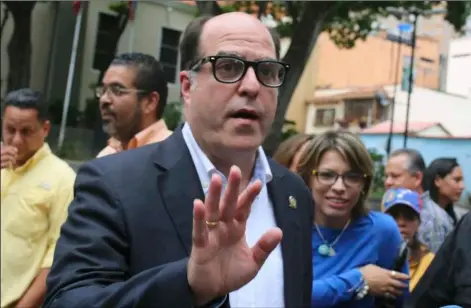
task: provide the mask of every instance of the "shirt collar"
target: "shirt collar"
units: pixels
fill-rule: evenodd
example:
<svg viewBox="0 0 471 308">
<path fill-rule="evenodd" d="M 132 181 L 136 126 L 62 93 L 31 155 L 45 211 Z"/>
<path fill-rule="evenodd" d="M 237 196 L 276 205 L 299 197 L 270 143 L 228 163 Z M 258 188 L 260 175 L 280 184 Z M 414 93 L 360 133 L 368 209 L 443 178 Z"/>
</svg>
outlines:
<svg viewBox="0 0 471 308">
<path fill-rule="evenodd" d="M 194 165 L 200 165 L 210 179 L 213 173 L 218 173 L 225 178 L 216 168 L 209 159 L 198 144 L 193 135 L 189 124 L 185 123 L 182 130 L 183 136 L 192 156 L 197 156 L 192 158 L 197 160 Z M 259 179 L 265 184 L 270 182 L 273 178 L 271 169 L 267 158 L 261 146 L 257 150 L 257 156 L 253 175 L 252 180 Z"/>
<path fill-rule="evenodd" d="M 153 139 L 160 139 L 155 136 L 164 135 L 161 139 L 168 136 L 169 131 L 165 121 L 161 119 L 138 133 L 129 141 L 126 148 L 131 149 L 137 148 L 147 144 Z M 108 145 L 114 149 L 119 152 L 123 150 L 123 146 L 121 142 L 113 137 L 108 140 Z"/>
<path fill-rule="evenodd" d="M 40 161 L 47 156 L 48 156 L 52 153 L 50 148 L 48 144 L 44 143 L 42 147 L 38 149 L 34 155 L 26 161 L 23 165 L 16 168 L 12 170 L 15 174 L 23 174 L 30 170 L 32 168 Z"/>
</svg>

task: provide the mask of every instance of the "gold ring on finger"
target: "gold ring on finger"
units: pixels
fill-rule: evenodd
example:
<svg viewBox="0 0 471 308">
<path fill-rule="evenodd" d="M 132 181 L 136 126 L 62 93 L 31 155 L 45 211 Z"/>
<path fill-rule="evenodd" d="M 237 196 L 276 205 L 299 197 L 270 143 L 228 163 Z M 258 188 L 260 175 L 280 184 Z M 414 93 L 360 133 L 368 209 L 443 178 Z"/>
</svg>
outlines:
<svg viewBox="0 0 471 308">
<path fill-rule="evenodd" d="M 209 228 L 213 228 L 217 226 L 219 222 L 220 221 L 210 221 L 206 220 L 205 222 L 206 224 Z"/>
</svg>

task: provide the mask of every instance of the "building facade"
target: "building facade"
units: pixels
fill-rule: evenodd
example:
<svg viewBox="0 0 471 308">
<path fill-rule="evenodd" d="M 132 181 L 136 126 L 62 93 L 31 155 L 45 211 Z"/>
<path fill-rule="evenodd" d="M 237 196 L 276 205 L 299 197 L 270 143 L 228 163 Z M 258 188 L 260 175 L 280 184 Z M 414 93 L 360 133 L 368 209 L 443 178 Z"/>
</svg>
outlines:
<svg viewBox="0 0 471 308">
<path fill-rule="evenodd" d="M 464 37 L 462 38 L 456 39 L 450 42 L 448 57 L 448 62 L 446 84 L 446 92 L 471 98 L 471 37 Z"/>
<path fill-rule="evenodd" d="M 393 97 L 395 96 L 394 122 L 402 126 L 404 130 L 406 120 L 409 116 L 409 129 L 413 128 L 411 123 L 439 123 L 452 137 L 471 137 L 470 113 L 471 115 L 471 99 L 461 96 L 446 93 L 431 89 L 415 86 L 411 95 L 409 114 L 407 112 L 408 93 L 398 87 L 391 86 L 377 87 L 356 87 L 337 89 L 327 89 L 315 91 L 314 99 L 306 101 L 305 126 L 304 133 L 318 134 L 330 129 L 336 128 L 344 125 L 353 131 L 359 132 L 364 129 L 391 119 Z M 442 133 L 436 132 L 435 136 L 441 136 Z"/>
<path fill-rule="evenodd" d="M 76 18 L 72 6 L 73 2 L 37 2 L 32 14 L 32 53 L 30 87 L 42 91 L 51 103 L 63 104 L 71 54 Z M 135 51 L 151 54 L 161 61 L 169 82 L 169 101 L 179 101 L 178 76 L 178 67 L 179 59 L 178 46 L 181 34 L 187 25 L 196 15 L 196 8 L 177 2 L 155 1 L 139 1 L 134 15 L 134 21 L 128 23 L 120 39 L 116 53 Z M 88 99 L 93 98 L 92 87 L 98 83 L 99 72 L 103 67 L 103 53 L 106 48 L 108 34 L 116 23 L 116 13 L 109 9 L 110 2 L 100 1 L 83 1 L 82 6 L 83 14 L 78 44 L 71 104 L 81 110 L 85 108 Z M 5 96 L 8 71 L 8 60 L 7 47 L 13 32 L 13 21 L 11 17 L 6 22 L 1 39 L 1 78 L 2 82 L 1 97 Z M 2 3 L 2 21 L 4 12 Z"/>
<path fill-rule="evenodd" d="M 291 100 L 287 114 L 287 119 L 296 122 L 297 131 L 304 131 L 307 124 L 306 119 L 309 103 L 315 99 L 315 90 L 359 88 L 374 88 L 398 83 L 404 88 L 408 87 L 408 74 L 411 52 L 411 34 L 403 34 L 402 44 L 398 43 L 399 32 L 398 26 L 401 22 L 393 17 L 389 17 L 378 20 L 377 31 L 372 32 L 365 41 L 358 41 L 354 48 L 347 50 L 338 48 L 330 39 L 327 33 L 322 33 L 319 38 Z M 417 33 L 414 79 L 416 85 L 425 88 L 445 90 L 448 43 L 457 36 L 452 26 L 444 20 L 444 15 L 435 15 L 428 18 L 419 17 Z M 396 68 L 398 77 L 396 78 Z"/>
</svg>

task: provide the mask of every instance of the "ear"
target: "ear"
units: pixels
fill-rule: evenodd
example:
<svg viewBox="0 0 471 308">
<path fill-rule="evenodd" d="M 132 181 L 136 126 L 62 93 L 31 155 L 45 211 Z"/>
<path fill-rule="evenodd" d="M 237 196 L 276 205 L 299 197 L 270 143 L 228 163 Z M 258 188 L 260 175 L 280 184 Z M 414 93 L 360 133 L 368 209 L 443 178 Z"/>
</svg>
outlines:
<svg viewBox="0 0 471 308">
<path fill-rule="evenodd" d="M 422 172 L 416 172 L 415 178 L 416 176 L 416 181 L 415 185 L 416 187 L 420 187 L 422 186 L 423 174 Z"/>
<path fill-rule="evenodd" d="M 181 92 L 182 98 L 185 104 L 186 105 L 190 103 L 191 82 L 190 76 L 190 72 L 188 71 L 181 71 L 180 74 L 180 82 Z"/>
<path fill-rule="evenodd" d="M 47 120 L 42 123 L 42 132 L 44 136 L 45 139 L 49 134 L 51 129 L 51 124 L 49 120 Z"/>
<path fill-rule="evenodd" d="M 147 99 L 144 99 L 143 102 L 142 108 L 143 108 L 142 112 L 147 115 L 150 114 L 156 114 L 156 110 L 158 107 L 160 100 L 160 95 L 158 92 L 154 91 L 148 95 Z"/>
<path fill-rule="evenodd" d="M 443 180 L 443 179 L 438 176 L 436 176 L 434 180 L 434 183 L 437 188 L 440 188 L 441 184 Z"/>
</svg>

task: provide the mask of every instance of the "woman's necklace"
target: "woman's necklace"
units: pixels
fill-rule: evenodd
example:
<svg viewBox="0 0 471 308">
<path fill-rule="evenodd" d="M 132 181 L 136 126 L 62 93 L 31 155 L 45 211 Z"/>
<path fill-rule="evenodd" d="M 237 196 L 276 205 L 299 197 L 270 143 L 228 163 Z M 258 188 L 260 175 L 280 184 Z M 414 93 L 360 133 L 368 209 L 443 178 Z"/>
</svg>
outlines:
<svg viewBox="0 0 471 308">
<path fill-rule="evenodd" d="M 336 255 L 336 253 L 333 247 L 338 241 L 343 234 L 345 230 L 346 230 L 350 223 L 350 218 L 343 228 L 340 234 L 335 238 L 333 242 L 329 244 L 324 238 L 317 224 L 318 223 L 315 223 L 315 227 L 317 232 L 319 236 L 323 242 L 323 244 L 319 245 L 317 249 L 318 253 L 322 256 L 327 257 L 331 257 Z"/>
</svg>

